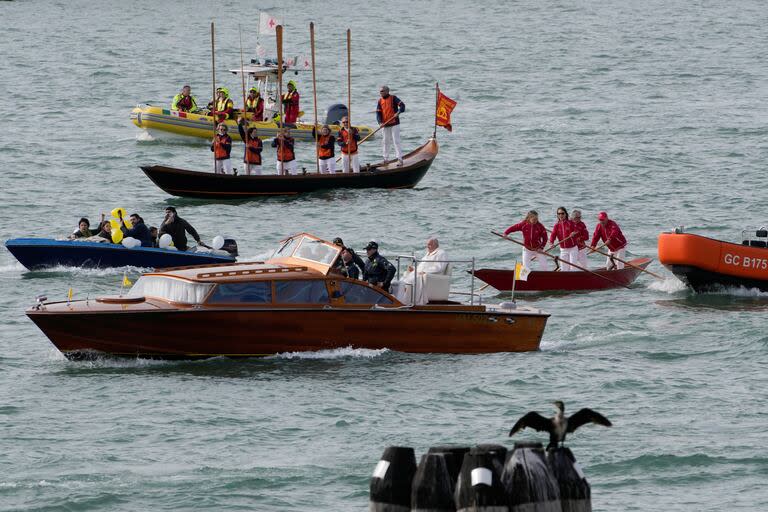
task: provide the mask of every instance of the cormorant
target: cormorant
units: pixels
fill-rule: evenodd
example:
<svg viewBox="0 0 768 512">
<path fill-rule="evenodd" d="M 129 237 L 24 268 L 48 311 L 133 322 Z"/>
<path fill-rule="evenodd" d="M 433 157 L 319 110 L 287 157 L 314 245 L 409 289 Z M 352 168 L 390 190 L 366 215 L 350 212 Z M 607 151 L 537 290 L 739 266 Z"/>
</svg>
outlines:
<svg viewBox="0 0 768 512">
<path fill-rule="evenodd" d="M 535 429 L 537 431 L 545 431 L 550 433 L 550 439 L 547 449 L 554 448 L 565 441 L 566 434 L 573 432 L 581 426 L 590 423 L 594 423 L 608 427 L 612 426 L 611 422 L 601 414 L 588 408 L 583 408 L 570 417 L 564 416 L 564 403 L 561 401 L 554 401 L 557 412 L 553 418 L 547 418 L 534 411 L 529 412 L 519 419 L 511 429 L 509 435 L 510 437 L 521 430 L 527 427 Z"/>
</svg>

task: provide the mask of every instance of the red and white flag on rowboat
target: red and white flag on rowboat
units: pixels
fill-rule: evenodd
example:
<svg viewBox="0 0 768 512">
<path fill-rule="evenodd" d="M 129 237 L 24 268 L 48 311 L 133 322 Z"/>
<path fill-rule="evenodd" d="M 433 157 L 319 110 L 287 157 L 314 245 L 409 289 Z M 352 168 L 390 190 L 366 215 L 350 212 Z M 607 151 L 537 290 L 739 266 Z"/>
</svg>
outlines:
<svg viewBox="0 0 768 512">
<path fill-rule="evenodd" d="M 261 12 L 259 16 L 259 36 L 270 35 L 275 35 L 277 25 L 282 25 L 282 20 L 279 18 L 268 13 Z"/>
<path fill-rule="evenodd" d="M 457 102 L 444 95 L 439 89 L 437 89 L 438 95 L 436 105 L 436 125 L 444 127 L 450 132 L 452 131 L 451 118 L 450 120 L 451 114 L 455 107 Z"/>
</svg>

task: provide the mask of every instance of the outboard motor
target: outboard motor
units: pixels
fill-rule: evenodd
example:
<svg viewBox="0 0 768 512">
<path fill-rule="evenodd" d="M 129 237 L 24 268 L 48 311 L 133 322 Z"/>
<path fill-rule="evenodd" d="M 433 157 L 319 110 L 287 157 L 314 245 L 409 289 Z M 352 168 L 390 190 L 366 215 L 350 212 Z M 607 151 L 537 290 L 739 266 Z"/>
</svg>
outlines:
<svg viewBox="0 0 768 512">
<path fill-rule="evenodd" d="M 501 482 L 508 501 L 510 512 L 561 512 L 560 491 L 558 483 L 551 471 L 545 458 L 545 454 L 541 443 L 516 443 L 512 452 L 508 455 Z"/>
<path fill-rule="evenodd" d="M 566 447 L 558 447 L 547 451 L 547 462 L 559 485 L 562 512 L 591 512 L 591 490 L 586 478 L 570 449 Z"/>
<path fill-rule="evenodd" d="M 348 115 L 348 109 L 346 105 L 340 103 L 331 105 L 327 110 L 327 114 L 325 124 L 332 125 L 339 125 L 343 117 Z"/>
<path fill-rule="evenodd" d="M 232 238 L 225 238 L 224 243 L 221 249 L 229 253 L 231 256 L 236 257 L 238 256 L 238 248 L 236 240 Z"/>
</svg>

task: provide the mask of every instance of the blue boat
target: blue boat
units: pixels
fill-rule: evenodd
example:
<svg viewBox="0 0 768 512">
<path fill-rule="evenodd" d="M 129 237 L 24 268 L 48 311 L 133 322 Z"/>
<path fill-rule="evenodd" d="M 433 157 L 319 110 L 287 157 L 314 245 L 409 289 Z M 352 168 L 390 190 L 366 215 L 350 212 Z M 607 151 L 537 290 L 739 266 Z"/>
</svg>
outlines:
<svg viewBox="0 0 768 512">
<path fill-rule="evenodd" d="M 122 245 L 110 243 L 86 242 L 37 238 L 17 238 L 6 241 L 5 246 L 23 266 L 31 270 L 60 266 L 95 268 L 104 268 L 130 266 L 138 267 L 157 268 L 235 262 L 235 257 L 229 254 L 223 255 L 212 253 L 199 253 L 157 248 L 143 247 L 128 248 Z"/>
</svg>

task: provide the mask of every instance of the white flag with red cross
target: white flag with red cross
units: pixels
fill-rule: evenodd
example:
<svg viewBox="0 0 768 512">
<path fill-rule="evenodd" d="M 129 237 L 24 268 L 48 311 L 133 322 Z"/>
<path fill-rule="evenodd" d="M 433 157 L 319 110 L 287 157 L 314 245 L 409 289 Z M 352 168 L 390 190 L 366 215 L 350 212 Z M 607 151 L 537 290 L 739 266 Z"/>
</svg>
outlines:
<svg viewBox="0 0 768 512">
<path fill-rule="evenodd" d="M 268 35 L 272 35 L 276 34 L 276 26 L 282 24 L 282 20 L 277 17 L 265 12 L 261 12 L 259 16 L 259 33 L 261 36 Z"/>
</svg>

